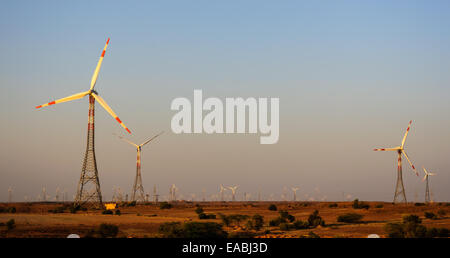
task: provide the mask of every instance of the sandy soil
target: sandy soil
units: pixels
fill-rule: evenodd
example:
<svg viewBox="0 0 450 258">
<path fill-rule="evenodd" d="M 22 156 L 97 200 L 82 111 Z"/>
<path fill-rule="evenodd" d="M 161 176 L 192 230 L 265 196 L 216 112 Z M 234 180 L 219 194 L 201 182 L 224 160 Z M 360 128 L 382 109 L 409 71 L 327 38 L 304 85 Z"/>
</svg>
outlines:
<svg viewBox="0 0 450 258">
<path fill-rule="evenodd" d="M 425 226 L 450 228 L 450 207 L 448 203 L 434 204 L 425 206 L 403 205 L 392 205 L 391 203 L 369 202 L 370 206 L 369 210 L 361 209 L 352 209 L 352 202 L 338 202 L 338 208 L 329 208 L 329 202 L 311 202 L 305 208 L 303 202 L 203 202 L 193 203 L 179 202 L 173 204 L 173 208 L 161 210 L 158 205 L 138 205 L 134 207 L 119 207 L 122 215 L 103 215 L 101 210 L 78 211 L 75 215 L 67 210 L 63 213 L 54 214 L 48 211 L 64 205 L 60 203 L 22 203 L 0 204 L 0 207 L 16 207 L 17 213 L 0 213 L 0 223 L 5 223 L 10 219 L 14 219 L 16 224 L 15 229 L 7 230 L 6 226 L 0 226 L 0 238 L 13 237 L 65 237 L 71 233 L 75 233 L 84 236 L 88 231 L 97 227 L 102 223 L 109 223 L 117 225 L 120 231 L 119 237 L 159 237 L 158 228 L 161 223 L 177 221 L 212 221 L 220 223 L 220 219 L 210 220 L 199 220 L 195 210 L 197 204 L 203 207 L 205 213 L 242 214 L 251 216 L 257 214 L 264 216 L 265 224 L 270 220 L 279 216 L 278 212 L 267 210 L 270 204 L 276 204 L 279 210 L 286 210 L 298 220 L 307 220 L 309 214 L 315 210 L 319 210 L 319 214 L 325 221 L 327 226 L 313 229 L 281 231 L 276 227 L 265 226 L 263 230 L 259 232 L 262 237 L 300 237 L 307 234 L 311 231 L 322 237 L 365 237 L 369 234 L 378 234 L 385 238 L 384 225 L 389 222 L 400 222 L 403 215 L 415 214 L 420 216 Z M 352 212 L 364 215 L 362 223 L 355 224 L 341 223 L 337 222 L 337 215 Z M 440 210 L 446 210 L 446 215 L 436 220 L 426 219 L 424 215 L 425 210 L 436 213 Z M 234 227 L 224 229 L 230 232 L 242 230 Z M 263 235 L 264 230 L 270 230 L 271 234 Z M 374 208 L 378 204 L 382 204 L 384 208 Z"/>
</svg>

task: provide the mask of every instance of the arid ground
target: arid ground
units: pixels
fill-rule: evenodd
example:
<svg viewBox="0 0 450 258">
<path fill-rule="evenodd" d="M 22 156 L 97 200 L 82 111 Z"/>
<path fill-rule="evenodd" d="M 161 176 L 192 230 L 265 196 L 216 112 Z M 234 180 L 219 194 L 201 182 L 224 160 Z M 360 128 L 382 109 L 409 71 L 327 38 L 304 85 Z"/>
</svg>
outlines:
<svg viewBox="0 0 450 258">
<path fill-rule="evenodd" d="M 84 236 L 91 230 L 103 223 L 116 224 L 119 228 L 118 237 L 162 237 L 158 232 L 159 225 L 165 222 L 177 222 L 194 221 L 223 223 L 217 215 L 217 219 L 199 219 L 195 210 L 199 204 L 207 214 L 239 214 L 251 216 L 258 214 L 264 216 L 264 227 L 257 232 L 258 237 L 275 237 L 279 238 L 302 237 L 312 231 L 320 237 L 340 237 L 345 238 L 366 237 L 370 234 L 377 234 L 383 237 L 387 236 L 384 227 L 387 222 L 400 222 L 404 215 L 414 214 L 420 216 L 423 226 L 450 229 L 450 203 L 434 203 L 429 205 L 417 206 L 413 204 L 396 204 L 377 202 L 365 202 L 370 205 L 370 209 L 354 209 L 351 202 L 337 202 L 337 207 L 329 207 L 333 202 L 197 202 L 175 202 L 170 209 L 160 209 L 160 205 L 152 204 L 140 204 L 131 207 L 125 206 L 118 207 L 120 215 L 110 215 L 102 214 L 102 210 L 90 209 L 86 211 L 78 211 L 74 214 L 67 209 L 62 213 L 54 213 L 50 211 L 68 204 L 56 203 L 7 203 L 0 204 L 5 212 L 0 213 L 0 238 L 35 237 L 54 237 L 63 238 L 72 233 Z M 279 227 L 270 227 L 267 222 L 278 217 L 280 212 L 268 210 L 269 204 L 275 204 L 279 210 L 286 210 L 298 220 L 307 220 L 309 215 L 315 210 L 319 210 L 319 214 L 325 221 L 326 225 L 311 229 L 281 231 Z M 363 215 L 362 221 L 358 223 L 347 223 L 337 222 L 337 216 L 350 212 Z M 244 230 L 244 221 L 241 226 L 224 227 L 225 231 L 232 232 Z M 423 212 L 431 212 L 441 215 L 436 219 L 426 219 Z M 5 223 L 10 219 L 14 219 L 15 227 L 8 230 Z M 15 213 L 5 211 L 11 207 L 15 207 Z"/>
</svg>

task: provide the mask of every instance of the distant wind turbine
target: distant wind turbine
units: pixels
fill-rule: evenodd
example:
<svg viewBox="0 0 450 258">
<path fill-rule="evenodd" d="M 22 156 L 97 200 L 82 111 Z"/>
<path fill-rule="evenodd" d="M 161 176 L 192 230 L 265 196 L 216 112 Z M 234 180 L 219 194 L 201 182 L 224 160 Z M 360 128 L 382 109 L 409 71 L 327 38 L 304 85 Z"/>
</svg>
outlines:
<svg viewBox="0 0 450 258">
<path fill-rule="evenodd" d="M 135 201 L 144 202 L 145 200 L 145 193 L 142 182 L 141 169 L 141 159 L 142 147 L 147 144 L 154 139 L 161 135 L 164 132 L 162 132 L 144 142 L 139 145 L 136 144 L 125 138 L 121 136 L 118 136 L 119 138 L 128 143 L 136 147 L 137 154 L 136 173 L 136 174 L 133 186 L 131 198 L 131 201 Z"/>
<path fill-rule="evenodd" d="M 392 148 L 377 148 L 373 150 L 376 151 L 396 151 L 398 156 L 397 177 L 397 181 L 396 188 L 393 201 L 394 203 L 398 202 L 398 198 L 402 198 L 404 203 L 406 203 L 407 202 L 406 195 L 403 183 L 402 174 L 402 154 L 403 154 L 412 168 L 413 170 L 416 174 L 418 177 L 418 173 L 416 170 L 414 166 L 411 162 L 404 148 L 406 139 L 408 134 L 409 133 L 412 122 L 412 120 L 411 120 L 406 131 L 400 146 Z"/>
<path fill-rule="evenodd" d="M 430 196 L 429 178 L 429 176 L 433 176 L 437 174 L 433 173 L 428 172 L 423 166 L 423 168 L 425 175 L 422 180 L 423 181 L 427 180 L 426 181 L 426 185 L 425 200 L 426 203 L 430 203 L 432 200 Z"/>
<path fill-rule="evenodd" d="M 232 194 L 232 201 L 235 201 L 235 197 L 236 191 L 239 186 L 229 186 L 231 187 L 227 187 L 231 190 Z"/>
<path fill-rule="evenodd" d="M 293 201 L 297 201 L 296 198 L 296 194 L 299 189 L 298 187 L 294 187 L 290 188 L 292 189 L 294 195 L 293 196 Z"/>
</svg>

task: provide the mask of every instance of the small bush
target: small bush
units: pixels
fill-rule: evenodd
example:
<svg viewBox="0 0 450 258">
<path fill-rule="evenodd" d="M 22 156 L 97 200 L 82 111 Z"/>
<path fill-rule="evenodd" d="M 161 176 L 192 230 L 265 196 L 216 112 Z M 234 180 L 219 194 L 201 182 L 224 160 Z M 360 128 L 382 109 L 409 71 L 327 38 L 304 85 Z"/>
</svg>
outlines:
<svg viewBox="0 0 450 258">
<path fill-rule="evenodd" d="M 198 213 L 198 218 L 201 219 L 216 219 L 216 215 L 214 214 L 210 214 L 200 213 L 199 215 Z"/>
<path fill-rule="evenodd" d="M 355 213 L 347 213 L 338 216 L 337 219 L 338 222 L 351 223 L 356 223 L 360 222 L 363 217 L 363 215 Z"/>
<path fill-rule="evenodd" d="M 13 230 L 11 229 L 15 228 L 15 220 L 13 219 L 11 219 L 7 221 L 6 224 L 8 230 Z"/>
<path fill-rule="evenodd" d="M 204 212 L 203 208 L 199 206 L 198 206 L 195 211 L 197 214 L 200 214 Z"/>
<path fill-rule="evenodd" d="M 390 223 L 386 224 L 385 229 L 389 237 L 396 238 L 422 238 L 429 237 L 427 238 L 436 237 L 449 237 L 449 230 L 445 228 L 431 228 L 427 229 L 425 226 L 421 225 L 421 219 L 416 215 L 409 215 L 403 217 L 403 223 Z"/>
<path fill-rule="evenodd" d="M 431 212 L 424 212 L 425 218 L 436 220 L 434 219 L 438 219 L 437 215 L 435 213 Z"/>
<path fill-rule="evenodd" d="M 331 203 L 333 204 L 329 204 L 328 207 L 331 208 L 337 208 L 338 206 L 338 204 L 336 203 Z"/>
<path fill-rule="evenodd" d="M 377 208 L 382 208 L 385 206 L 382 204 L 378 204 L 374 207 Z"/>
<path fill-rule="evenodd" d="M 100 235 L 105 238 L 110 237 L 115 237 L 118 233 L 118 226 L 112 224 L 102 223 L 98 228 L 98 230 L 97 230 Z"/>
<path fill-rule="evenodd" d="M 279 213 L 280 214 L 280 218 L 287 220 L 290 222 L 293 222 L 295 219 L 295 217 L 289 214 L 288 211 L 280 210 Z"/>
<path fill-rule="evenodd" d="M 160 205 L 160 209 L 171 209 L 172 207 L 172 205 L 170 203 L 166 202 L 161 202 Z"/>
<path fill-rule="evenodd" d="M 269 226 L 278 226 L 282 223 L 287 223 L 286 219 L 284 219 L 280 217 L 277 218 L 269 221 Z"/>
<path fill-rule="evenodd" d="M 442 209 L 441 208 L 438 212 L 438 214 L 440 217 L 444 217 L 446 215 L 446 211 Z"/>
<path fill-rule="evenodd" d="M 116 210 L 115 211 L 115 215 L 119 215 L 120 216 L 121 215 L 121 211 L 118 209 Z"/>
<path fill-rule="evenodd" d="M 82 208 L 81 207 L 80 205 L 73 205 L 75 206 L 70 206 L 70 211 L 71 213 L 75 213 Z"/>
<path fill-rule="evenodd" d="M 355 199 L 352 206 L 355 209 L 369 209 L 370 207 L 370 205 L 364 202 L 361 202 L 357 199 Z"/>
<path fill-rule="evenodd" d="M 271 204 L 268 208 L 268 210 L 275 211 L 277 211 L 277 206 L 275 204 Z"/>
<path fill-rule="evenodd" d="M 414 206 L 425 206 L 425 204 L 423 203 L 415 203 Z"/>
<path fill-rule="evenodd" d="M 280 230 L 284 231 L 288 231 L 295 228 L 293 225 L 294 224 L 286 223 L 282 223 L 279 225 L 280 229 Z"/>
<path fill-rule="evenodd" d="M 305 229 L 309 228 L 309 226 L 307 222 L 299 220 L 298 220 L 294 222 L 293 225 L 295 229 Z"/>
<path fill-rule="evenodd" d="M 111 210 L 105 210 L 101 212 L 103 213 L 101 214 L 108 215 L 113 215 L 113 211 Z"/>
<path fill-rule="evenodd" d="M 127 206 L 132 207 L 136 206 L 136 201 L 131 201 L 133 202 L 129 202 L 127 205 Z"/>
<path fill-rule="evenodd" d="M 229 217 L 226 215 L 219 213 L 219 216 L 225 226 L 227 226 L 227 227 L 231 225 L 231 221 Z"/>
<path fill-rule="evenodd" d="M 325 221 L 317 214 L 319 213 L 318 210 L 316 210 L 309 216 L 308 221 L 309 227 L 314 228 L 320 225 L 320 226 L 324 226 L 325 225 Z"/>
<path fill-rule="evenodd" d="M 247 228 L 257 230 L 257 231 L 261 229 L 262 228 L 264 224 L 264 220 L 263 216 L 259 215 L 260 214 L 255 214 L 247 223 Z"/>
<path fill-rule="evenodd" d="M 211 222 L 205 222 L 207 223 L 199 222 L 189 222 L 182 224 L 178 222 L 170 222 L 166 223 L 160 224 L 159 231 L 164 237 L 169 238 L 223 238 L 227 237 L 227 233 L 223 230 L 221 225 L 217 223 Z"/>
</svg>

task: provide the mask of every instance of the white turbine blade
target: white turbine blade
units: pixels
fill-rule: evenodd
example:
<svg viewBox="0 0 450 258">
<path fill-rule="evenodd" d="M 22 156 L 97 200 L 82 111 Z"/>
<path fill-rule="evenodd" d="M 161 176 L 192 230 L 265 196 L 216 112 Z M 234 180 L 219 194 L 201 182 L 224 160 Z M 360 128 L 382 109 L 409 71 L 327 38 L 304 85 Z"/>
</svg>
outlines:
<svg viewBox="0 0 450 258">
<path fill-rule="evenodd" d="M 114 134 L 115 135 L 122 140 L 136 147 L 136 148 L 139 147 L 138 145 L 132 142 L 124 137 Z"/>
<path fill-rule="evenodd" d="M 427 176 L 429 174 L 427 170 L 423 167 L 424 172 Z"/>
<path fill-rule="evenodd" d="M 416 175 L 417 176 L 419 176 L 418 172 L 417 172 L 415 167 L 411 162 L 406 152 L 406 151 L 401 152 L 403 153 L 406 158 L 408 162 L 412 168 Z"/>
<path fill-rule="evenodd" d="M 412 119 L 409 123 L 408 127 L 403 138 L 401 146 L 403 148 L 408 134 L 411 126 L 412 121 Z"/>
<path fill-rule="evenodd" d="M 96 83 L 98 76 L 103 60 L 108 44 L 109 44 L 109 37 L 106 43 L 104 48 L 100 57 L 97 65 L 91 80 L 90 90 L 92 90 L 94 87 Z"/>
<path fill-rule="evenodd" d="M 394 147 L 396 148 L 375 148 L 374 151 L 396 151 L 402 148 L 398 147 Z"/>
<path fill-rule="evenodd" d="M 131 132 L 123 123 L 114 112 L 102 98 L 98 95 L 93 92 L 91 93 L 94 97 L 107 112 L 123 127 L 127 130 L 127 132 L 131 134 Z"/>
<path fill-rule="evenodd" d="M 145 145 L 162 134 L 165 132 L 163 131 L 161 132 L 155 136 L 145 142 L 140 145 L 140 146 L 144 146 Z"/>
<path fill-rule="evenodd" d="M 88 92 L 90 91 L 85 91 L 87 92 L 83 92 L 75 94 L 74 94 L 70 96 L 53 101 L 42 105 L 37 106 L 34 108 L 38 109 L 43 107 L 52 105 L 65 102 L 74 100 L 82 98 L 90 93 Z"/>
<path fill-rule="evenodd" d="M 427 174 L 423 177 L 422 181 L 426 181 L 424 180 L 426 179 L 428 175 Z"/>
</svg>

